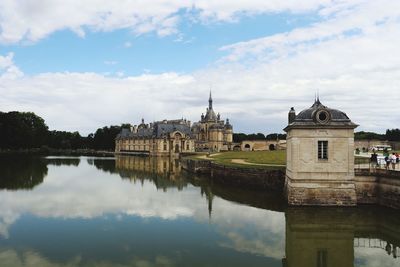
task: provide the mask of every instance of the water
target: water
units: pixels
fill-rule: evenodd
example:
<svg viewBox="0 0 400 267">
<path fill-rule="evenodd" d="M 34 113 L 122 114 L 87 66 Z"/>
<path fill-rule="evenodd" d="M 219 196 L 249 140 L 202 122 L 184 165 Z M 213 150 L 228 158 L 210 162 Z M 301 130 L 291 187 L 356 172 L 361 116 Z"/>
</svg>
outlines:
<svg viewBox="0 0 400 267">
<path fill-rule="evenodd" d="M 393 255 L 400 252 L 400 213 L 386 208 L 368 206 L 360 208 L 287 208 L 281 196 L 269 193 L 249 191 L 213 184 L 205 178 L 196 177 L 180 170 L 178 161 L 137 157 L 101 158 L 34 158 L 1 156 L 0 167 L 0 266 L 144 266 L 297 266 L 301 267 L 368 266 L 400 266 L 400 259 Z"/>
</svg>

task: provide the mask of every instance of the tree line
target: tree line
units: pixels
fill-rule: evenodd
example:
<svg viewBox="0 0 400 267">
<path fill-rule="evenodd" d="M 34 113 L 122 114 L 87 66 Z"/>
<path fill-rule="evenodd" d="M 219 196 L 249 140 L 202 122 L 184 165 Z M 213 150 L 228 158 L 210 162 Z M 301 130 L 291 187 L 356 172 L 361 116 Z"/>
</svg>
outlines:
<svg viewBox="0 0 400 267">
<path fill-rule="evenodd" d="M 106 150 L 114 151 L 115 147 L 115 138 L 122 128 L 129 128 L 131 124 L 123 124 L 116 126 L 108 126 L 100 128 L 87 136 L 81 136 L 79 132 L 73 132 L 50 130 L 42 118 L 31 112 L 21 112 L 14 111 L 10 112 L 0 112 L 0 149 L 27 149 L 48 147 L 54 149 L 83 149 Z M 372 132 L 365 132 L 363 131 L 355 133 L 355 139 L 359 140 L 368 139 L 373 139 L 395 141 L 400 141 L 400 129 L 388 129 L 385 134 L 380 134 Z M 265 135 L 262 133 L 254 133 L 250 134 L 240 133 L 233 133 L 233 141 L 239 143 L 245 140 L 282 140 L 286 139 L 286 134 L 277 133 L 273 133 Z"/>
<path fill-rule="evenodd" d="M 274 133 L 269 134 L 265 135 L 262 133 L 254 133 L 250 134 L 240 133 L 234 133 L 233 136 L 233 141 L 239 143 L 245 140 L 253 140 L 251 141 L 260 140 L 285 140 L 286 138 L 286 134 Z"/>
<path fill-rule="evenodd" d="M 355 132 L 354 136 L 356 140 L 380 140 L 385 141 L 383 140 L 394 141 L 400 141 L 400 129 L 387 129 L 385 134 L 381 134 L 373 132 L 364 132 L 366 131 Z M 233 133 L 233 142 L 241 142 L 245 140 L 286 140 L 286 134 L 274 133 L 269 134 L 265 135 L 262 133 L 254 133 L 250 134 L 240 133 Z"/>
<path fill-rule="evenodd" d="M 372 132 L 363 132 L 365 131 L 356 132 L 354 137 L 355 137 L 356 140 L 373 140 L 371 139 L 378 140 L 398 141 L 400 141 L 400 129 L 396 128 L 398 129 L 387 129 L 385 134 L 380 134 Z"/>
<path fill-rule="evenodd" d="M 8 149 L 12 150 L 21 149 L 46 148 L 59 149 L 84 149 L 107 150 L 115 150 L 115 137 L 120 132 L 123 127 L 129 127 L 129 124 L 123 124 L 119 126 L 112 126 L 100 128 L 87 136 L 81 136 L 79 132 L 73 132 L 50 130 L 42 118 L 31 112 L 20 112 L 15 111 L 11 112 L 0 112 L 0 149 Z"/>
</svg>

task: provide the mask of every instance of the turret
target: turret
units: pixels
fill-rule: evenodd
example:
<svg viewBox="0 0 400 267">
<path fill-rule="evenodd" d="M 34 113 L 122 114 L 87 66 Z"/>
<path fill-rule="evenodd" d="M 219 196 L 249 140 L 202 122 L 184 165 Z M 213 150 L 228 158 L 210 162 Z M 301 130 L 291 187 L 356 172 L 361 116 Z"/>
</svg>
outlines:
<svg viewBox="0 0 400 267">
<path fill-rule="evenodd" d="M 211 91 L 210 90 L 209 101 L 209 109 L 211 110 L 213 108 L 212 105 L 213 100 L 212 99 Z"/>
</svg>

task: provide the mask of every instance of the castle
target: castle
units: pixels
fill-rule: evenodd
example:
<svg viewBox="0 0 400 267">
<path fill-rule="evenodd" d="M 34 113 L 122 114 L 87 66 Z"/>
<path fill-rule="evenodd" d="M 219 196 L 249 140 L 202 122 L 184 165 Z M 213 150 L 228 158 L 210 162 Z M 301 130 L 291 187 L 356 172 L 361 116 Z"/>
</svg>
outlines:
<svg viewBox="0 0 400 267">
<path fill-rule="evenodd" d="M 195 151 L 213 151 L 217 152 L 222 151 L 229 151 L 233 149 L 232 145 L 233 141 L 233 128 L 228 119 L 227 118 L 225 123 L 221 118 L 219 113 L 216 115 L 213 109 L 213 102 L 212 97 L 210 91 L 209 101 L 209 105 L 206 111 L 206 115 L 202 114 L 199 122 L 193 124 L 192 128 L 192 132 L 196 140 L 195 145 Z"/>
<path fill-rule="evenodd" d="M 225 121 L 221 119 L 219 113 L 216 115 L 213 109 L 211 92 L 210 91 L 209 106 L 206 111 L 206 115 L 202 114 L 200 121 L 191 125 L 191 122 L 185 119 L 159 121 L 147 124 L 142 120 L 141 124 L 135 125 L 129 129 L 123 129 L 117 136 L 115 140 L 115 152 L 125 154 L 147 154 L 153 156 L 177 156 L 181 153 L 188 153 L 198 151 L 212 151 L 216 152 L 232 150 L 233 128 L 228 119 Z"/>
</svg>

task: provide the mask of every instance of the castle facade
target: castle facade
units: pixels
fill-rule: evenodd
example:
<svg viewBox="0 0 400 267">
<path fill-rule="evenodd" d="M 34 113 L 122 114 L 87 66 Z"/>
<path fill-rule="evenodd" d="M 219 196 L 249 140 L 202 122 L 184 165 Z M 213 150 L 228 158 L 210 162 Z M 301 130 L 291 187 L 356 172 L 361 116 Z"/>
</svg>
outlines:
<svg viewBox="0 0 400 267">
<path fill-rule="evenodd" d="M 220 113 L 216 114 L 213 108 L 213 102 L 212 97 L 210 91 L 209 101 L 209 105 L 206 110 L 206 114 L 203 113 L 199 122 L 194 123 L 192 127 L 192 132 L 196 140 L 195 143 L 195 151 L 212 151 L 216 152 L 223 151 L 228 151 L 233 150 L 233 126 L 230 124 L 229 119 L 221 120 Z"/>
<path fill-rule="evenodd" d="M 222 121 L 219 113 L 216 115 L 213 109 L 213 102 L 210 91 L 209 106 L 206 111 L 206 115 L 202 114 L 200 121 L 191 125 L 191 122 L 185 119 L 173 120 L 165 120 L 146 124 L 143 118 L 141 124 L 133 126 L 129 129 L 123 129 L 117 136 L 115 140 L 115 152 L 121 154 L 147 154 L 153 156 L 177 156 L 181 153 L 188 153 L 198 151 L 211 151 L 216 152 L 233 150 L 232 139 L 233 141 L 233 128 L 228 119 Z"/>
<path fill-rule="evenodd" d="M 129 129 L 122 129 L 121 133 L 117 135 L 116 140 L 115 152 L 122 154 L 145 154 L 153 156 L 177 156 L 183 152 L 194 152 L 194 146 L 195 140 L 191 132 L 190 121 L 181 119 L 177 120 L 166 120 L 145 124 L 142 118 L 142 123 L 134 126 Z"/>
</svg>

